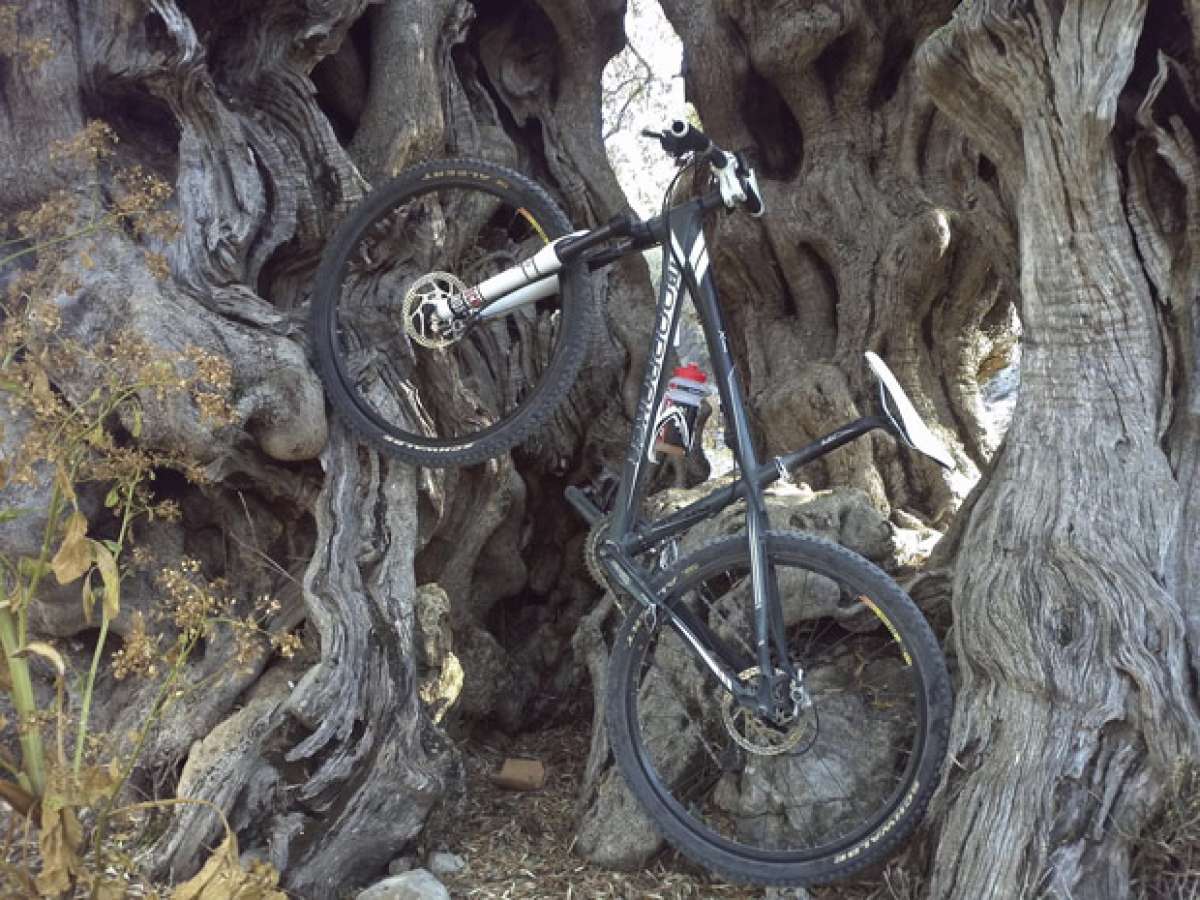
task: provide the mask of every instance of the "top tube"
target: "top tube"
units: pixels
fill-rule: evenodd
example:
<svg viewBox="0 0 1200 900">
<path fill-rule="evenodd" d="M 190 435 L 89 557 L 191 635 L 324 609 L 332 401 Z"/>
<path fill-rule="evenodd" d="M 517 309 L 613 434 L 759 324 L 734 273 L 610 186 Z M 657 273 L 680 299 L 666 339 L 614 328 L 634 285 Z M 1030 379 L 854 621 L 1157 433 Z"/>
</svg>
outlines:
<svg viewBox="0 0 1200 900">
<path fill-rule="evenodd" d="M 582 257 L 591 269 L 597 269 L 627 255 L 662 245 L 666 239 L 666 218 L 681 217 L 694 210 L 701 215 L 724 204 L 719 190 L 714 190 L 701 197 L 689 201 L 673 208 L 665 214 L 642 221 L 629 216 L 622 221 L 615 220 L 590 232 L 585 233 L 563 246 L 558 255 L 564 266 Z M 633 239 L 614 247 L 596 247 L 600 244 L 615 237 L 628 237 Z"/>
</svg>

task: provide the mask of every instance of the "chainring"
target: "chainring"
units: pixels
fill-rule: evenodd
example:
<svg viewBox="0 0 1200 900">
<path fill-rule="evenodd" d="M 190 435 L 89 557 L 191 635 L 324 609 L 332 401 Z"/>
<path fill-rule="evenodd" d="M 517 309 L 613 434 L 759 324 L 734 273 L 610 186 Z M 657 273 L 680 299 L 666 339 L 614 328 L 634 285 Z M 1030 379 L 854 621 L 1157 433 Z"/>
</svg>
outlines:
<svg viewBox="0 0 1200 900">
<path fill-rule="evenodd" d="M 598 550 L 606 535 L 610 521 L 610 517 L 604 516 L 595 521 L 591 526 L 584 540 L 583 547 L 583 558 L 588 574 L 600 587 L 615 591 L 617 589 L 610 583 L 598 557 Z"/>
<path fill-rule="evenodd" d="M 442 312 L 453 309 L 453 301 L 460 302 L 468 287 L 461 279 L 447 272 L 431 272 L 415 280 L 405 294 L 402 310 L 406 335 L 415 343 L 431 349 L 443 349 L 452 345 L 460 339 L 465 329 L 465 321 L 453 318 L 444 318 Z"/>
<path fill-rule="evenodd" d="M 628 608 L 625 601 L 632 601 L 632 596 L 618 583 L 609 579 L 598 557 L 598 549 L 606 538 L 611 520 L 611 515 L 605 515 L 594 522 L 585 538 L 583 545 L 583 556 L 586 570 L 596 584 L 612 593 L 618 610 L 624 613 Z"/>
<path fill-rule="evenodd" d="M 722 697 L 721 708 L 723 723 L 735 743 L 755 755 L 766 756 L 780 755 L 796 748 L 807 737 L 815 738 L 813 731 L 814 717 L 807 715 L 798 716 L 793 722 L 783 728 L 767 723 L 751 710 L 736 704 L 732 694 L 727 693 Z M 737 676 L 742 683 L 751 683 L 759 676 L 760 670 L 756 665 L 743 671 Z"/>
</svg>

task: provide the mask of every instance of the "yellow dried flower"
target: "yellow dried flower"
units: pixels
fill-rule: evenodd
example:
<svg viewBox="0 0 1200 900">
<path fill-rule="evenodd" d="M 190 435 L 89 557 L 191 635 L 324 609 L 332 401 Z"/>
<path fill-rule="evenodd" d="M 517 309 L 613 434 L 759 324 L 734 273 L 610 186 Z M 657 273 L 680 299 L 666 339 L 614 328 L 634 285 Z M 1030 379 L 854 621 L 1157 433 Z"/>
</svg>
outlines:
<svg viewBox="0 0 1200 900">
<path fill-rule="evenodd" d="M 92 119 L 78 132 L 67 140 L 51 142 L 49 158 L 53 161 L 69 161 L 92 164 L 112 156 L 114 147 L 119 140 L 114 130 L 104 120 Z"/>
<path fill-rule="evenodd" d="M 132 617 L 131 631 L 126 635 L 122 648 L 113 655 L 114 677 L 120 680 L 131 675 L 139 675 L 152 678 L 157 675 L 160 656 L 158 649 L 158 637 L 150 635 L 146 632 L 144 618 L 140 612 L 135 612 Z"/>
<path fill-rule="evenodd" d="M 277 651 L 282 657 L 290 659 L 301 649 L 303 645 L 300 637 L 296 633 L 291 632 L 278 635 L 274 635 L 272 641 Z"/>
<path fill-rule="evenodd" d="M 156 252 L 146 251 L 144 255 L 147 268 L 150 273 L 156 280 L 163 281 L 167 280 L 170 276 L 171 272 L 170 265 L 165 255 Z"/>
<path fill-rule="evenodd" d="M 160 518 L 168 522 L 179 522 L 182 518 L 182 511 L 177 501 L 170 499 L 165 499 L 149 508 L 150 518 Z"/>
</svg>

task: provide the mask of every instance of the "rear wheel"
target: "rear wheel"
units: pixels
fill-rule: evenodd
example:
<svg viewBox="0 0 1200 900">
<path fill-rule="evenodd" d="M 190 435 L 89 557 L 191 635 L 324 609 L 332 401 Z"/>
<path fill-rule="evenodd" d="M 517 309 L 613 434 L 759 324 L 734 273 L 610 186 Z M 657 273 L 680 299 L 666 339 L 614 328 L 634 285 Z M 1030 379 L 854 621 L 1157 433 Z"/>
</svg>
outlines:
<svg viewBox="0 0 1200 900">
<path fill-rule="evenodd" d="M 411 462 L 435 467 L 480 462 L 516 446 L 544 423 L 572 386 L 588 349 L 595 316 L 582 267 L 571 266 L 559 274 L 556 292 L 484 320 L 439 318 L 437 309 L 461 309 L 465 290 L 534 255 L 545 244 L 570 232 L 568 220 L 542 187 L 518 173 L 487 162 L 459 159 L 418 165 L 372 192 L 347 218 L 327 247 L 318 274 L 312 313 L 313 336 L 320 373 L 333 406 L 356 431 L 387 452 Z"/>
<path fill-rule="evenodd" d="M 665 837 L 690 858 L 737 881 L 800 885 L 839 879 L 891 855 L 917 824 L 936 785 L 946 748 L 952 701 L 947 670 L 933 634 L 914 604 L 883 571 L 836 544 L 800 534 L 770 533 L 767 548 L 779 582 L 782 611 L 792 664 L 802 669 L 808 704 L 786 723 L 772 722 L 735 703 L 675 629 L 638 608 L 626 619 L 613 648 L 607 699 L 607 722 L 616 760 L 630 787 Z M 664 575 L 663 592 L 670 607 L 690 612 L 691 620 L 719 645 L 744 684 L 757 684 L 749 556 L 744 535 L 709 544 Z"/>
</svg>

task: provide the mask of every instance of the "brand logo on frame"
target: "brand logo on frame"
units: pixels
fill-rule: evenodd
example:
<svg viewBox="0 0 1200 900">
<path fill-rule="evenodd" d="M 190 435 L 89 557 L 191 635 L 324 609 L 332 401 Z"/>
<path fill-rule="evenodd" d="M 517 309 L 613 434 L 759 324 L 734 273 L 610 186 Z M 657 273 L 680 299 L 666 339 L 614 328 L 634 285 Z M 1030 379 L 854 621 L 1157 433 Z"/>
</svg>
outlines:
<svg viewBox="0 0 1200 900">
<path fill-rule="evenodd" d="M 654 387 L 659 381 L 669 348 L 672 328 L 682 276 L 673 259 L 666 274 L 666 287 L 661 313 L 657 320 L 652 340 L 652 353 L 649 361 L 643 394 L 639 404 L 628 461 L 635 467 L 635 476 L 640 463 L 640 449 L 648 440 L 648 431 L 654 411 L 655 392 Z"/>
</svg>

